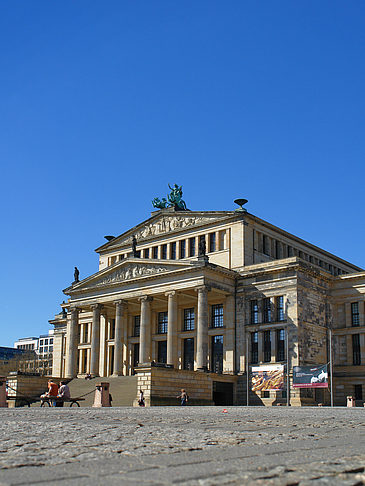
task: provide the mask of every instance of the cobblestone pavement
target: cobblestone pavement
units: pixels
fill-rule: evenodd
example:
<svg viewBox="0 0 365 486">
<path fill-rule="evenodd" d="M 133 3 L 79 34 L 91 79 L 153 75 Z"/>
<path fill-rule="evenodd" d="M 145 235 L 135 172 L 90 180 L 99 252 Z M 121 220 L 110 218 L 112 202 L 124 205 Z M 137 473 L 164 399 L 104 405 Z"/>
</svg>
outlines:
<svg viewBox="0 0 365 486">
<path fill-rule="evenodd" d="M 176 484 L 181 486 L 246 485 L 365 485 L 365 409 L 327 408 L 295 408 L 227 407 L 227 414 L 222 407 L 156 407 L 143 409 L 131 408 L 94 409 L 90 408 L 62 408 L 0 409 L 0 485 L 52 484 L 56 485 L 128 485 L 140 483 L 144 485 L 167 485 Z"/>
</svg>

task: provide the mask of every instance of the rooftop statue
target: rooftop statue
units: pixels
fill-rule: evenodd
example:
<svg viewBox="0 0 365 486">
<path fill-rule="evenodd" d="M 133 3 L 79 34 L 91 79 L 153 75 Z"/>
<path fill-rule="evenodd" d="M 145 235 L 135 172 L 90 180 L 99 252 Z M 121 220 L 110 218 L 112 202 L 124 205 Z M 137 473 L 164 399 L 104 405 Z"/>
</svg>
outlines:
<svg viewBox="0 0 365 486">
<path fill-rule="evenodd" d="M 74 267 L 74 283 L 78 283 L 79 281 L 79 271 L 77 267 Z"/>
<path fill-rule="evenodd" d="M 169 207 L 173 207 L 177 210 L 187 210 L 186 204 L 182 197 L 182 186 L 178 186 L 176 183 L 172 188 L 169 183 L 168 187 L 169 187 L 171 191 L 167 196 L 167 201 L 165 197 L 161 200 L 157 197 L 152 200 L 152 205 L 157 208 L 162 209 Z"/>
</svg>

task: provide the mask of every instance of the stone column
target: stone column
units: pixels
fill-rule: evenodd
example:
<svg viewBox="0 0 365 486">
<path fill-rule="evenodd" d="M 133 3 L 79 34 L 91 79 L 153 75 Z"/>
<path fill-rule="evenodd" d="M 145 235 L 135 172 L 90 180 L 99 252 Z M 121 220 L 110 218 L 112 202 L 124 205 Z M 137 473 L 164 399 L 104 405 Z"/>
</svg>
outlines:
<svg viewBox="0 0 365 486">
<path fill-rule="evenodd" d="M 119 300 L 115 302 L 116 307 L 115 330 L 114 360 L 113 375 L 118 376 L 123 375 L 123 319 L 125 311 L 126 306 L 125 301 Z"/>
<path fill-rule="evenodd" d="M 99 365 L 100 343 L 100 322 L 101 304 L 95 304 L 91 306 L 93 311 L 92 326 L 91 347 L 90 370 L 90 374 L 93 376 L 99 376 Z"/>
<path fill-rule="evenodd" d="M 67 345 L 66 354 L 66 378 L 72 378 L 76 377 L 77 373 L 77 369 L 76 368 L 77 364 L 77 360 L 78 346 L 76 341 L 78 334 L 78 323 L 79 309 L 75 308 L 71 308 L 70 312 L 71 318 L 67 324 L 67 338 L 66 347 Z"/>
<path fill-rule="evenodd" d="M 202 371 L 207 371 L 208 339 L 208 286 L 204 286 L 197 289 L 198 295 L 198 299 L 197 340 L 197 350 L 196 354 L 197 370 Z"/>
<path fill-rule="evenodd" d="M 177 296 L 175 290 L 170 292 L 166 292 L 165 296 L 168 296 L 168 321 L 167 344 L 167 363 L 172 365 L 177 366 Z"/>
<path fill-rule="evenodd" d="M 147 363 L 149 360 L 150 348 L 151 320 L 151 305 L 152 297 L 146 296 L 140 298 L 141 307 L 140 330 L 140 338 L 139 359 L 139 363 Z"/>
</svg>

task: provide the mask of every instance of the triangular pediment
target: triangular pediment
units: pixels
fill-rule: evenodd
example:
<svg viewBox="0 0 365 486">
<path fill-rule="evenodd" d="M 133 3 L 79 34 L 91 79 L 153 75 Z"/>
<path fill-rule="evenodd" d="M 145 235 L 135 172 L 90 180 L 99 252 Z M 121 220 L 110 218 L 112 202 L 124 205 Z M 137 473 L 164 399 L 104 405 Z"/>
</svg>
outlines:
<svg viewBox="0 0 365 486">
<path fill-rule="evenodd" d="M 170 262 L 158 260 L 153 261 L 144 259 L 134 258 L 128 258 L 83 280 L 64 290 L 66 294 L 81 292 L 87 290 L 110 286 L 110 285 L 128 283 L 131 281 L 142 278 L 154 276 L 165 273 L 181 270 L 191 269 L 195 263 Z"/>
<path fill-rule="evenodd" d="M 95 251 L 111 251 L 124 246 L 131 246 L 133 234 L 138 242 L 152 239 L 168 233 L 179 233 L 191 228 L 205 226 L 216 222 L 220 220 L 234 217 L 238 214 L 231 211 L 214 211 L 210 212 L 184 211 L 178 211 L 170 212 L 167 210 L 162 210 L 152 217 L 100 247 Z"/>
</svg>

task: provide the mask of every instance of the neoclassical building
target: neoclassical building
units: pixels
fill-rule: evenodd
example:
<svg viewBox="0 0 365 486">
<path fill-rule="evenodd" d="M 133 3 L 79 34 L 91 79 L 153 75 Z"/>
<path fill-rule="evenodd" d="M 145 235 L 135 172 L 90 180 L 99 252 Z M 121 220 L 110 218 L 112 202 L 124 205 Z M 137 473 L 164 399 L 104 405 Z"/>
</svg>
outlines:
<svg viewBox="0 0 365 486">
<path fill-rule="evenodd" d="M 70 298 L 62 304 L 63 311 L 49 322 L 55 326 L 53 375 L 71 378 L 88 374 L 101 377 L 131 375 L 141 366 L 152 362 L 181 371 L 204 372 L 235 377 L 235 404 L 245 403 L 245 375 L 253 364 L 289 363 L 289 372 L 296 365 L 326 364 L 329 360 L 329 328 L 333 336 L 334 390 L 335 402 L 342 405 L 349 393 L 362 400 L 362 388 L 365 384 L 365 324 L 364 320 L 365 274 L 362 269 L 327 252 L 243 210 L 221 211 L 197 211 L 179 210 L 172 207 L 153 211 L 151 217 L 117 237 L 108 237 L 108 241 L 95 250 L 99 256 L 99 268 L 96 273 L 74 283 L 63 291 Z M 327 400 L 322 391 L 290 390 L 293 404 Z M 265 403 L 273 403 L 276 399 L 285 398 L 285 392 L 261 392 L 260 399 Z"/>
</svg>

